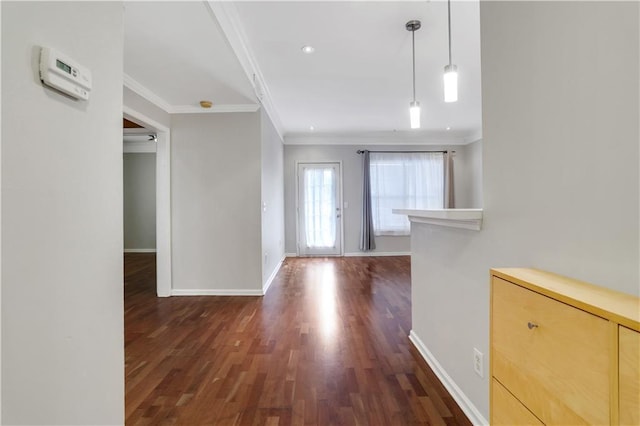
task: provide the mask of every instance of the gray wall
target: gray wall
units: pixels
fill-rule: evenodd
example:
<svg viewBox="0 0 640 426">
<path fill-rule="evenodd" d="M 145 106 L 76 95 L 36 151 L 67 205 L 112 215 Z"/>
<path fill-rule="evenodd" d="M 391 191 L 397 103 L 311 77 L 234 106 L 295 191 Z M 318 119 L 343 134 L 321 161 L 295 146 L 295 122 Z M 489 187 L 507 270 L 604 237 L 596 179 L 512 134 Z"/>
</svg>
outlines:
<svg viewBox="0 0 640 426">
<path fill-rule="evenodd" d="M 173 114 L 171 123 L 172 187 L 173 289 L 188 290 L 261 290 L 262 274 L 261 261 L 261 134 L 260 113 L 193 114 Z"/>
<path fill-rule="evenodd" d="M 156 153 L 127 153 L 123 155 L 124 199 L 124 250 L 147 249 L 156 249 Z"/>
<path fill-rule="evenodd" d="M 283 160 L 283 148 L 282 141 L 275 129 L 267 113 L 262 109 L 260 114 L 261 122 L 261 150 L 262 176 L 261 180 L 262 208 L 262 281 L 263 287 L 284 255 L 284 203 Z"/>
<path fill-rule="evenodd" d="M 454 169 L 455 175 L 454 179 L 456 208 L 478 208 L 482 207 L 482 140 L 463 146 L 457 147 L 454 165 Z"/>
<path fill-rule="evenodd" d="M 360 149 L 379 150 L 442 150 L 447 148 L 443 146 L 404 146 L 392 145 L 387 146 L 339 145 L 284 145 L 285 229 L 285 251 L 289 254 L 296 254 L 296 211 L 295 207 L 296 175 L 296 162 L 342 162 L 343 186 L 343 200 L 349 205 L 343 212 L 344 240 L 343 244 L 345 254 L 361 254 L 359 248 L 362 182 L 362 158 L 355 152 Z M 474 197 L 466 186 L 472 177 L 462 179 L 464 168 L 458 163 L 468 162 L 468 155 L 475 155 L 475 151 L 468 153 L 465 146 L 451 146 L 447 147 L 456 151 L 454 162 L 456 204 L 469 204 Z M 411 251 L 410 236 L 377 236 L 376 241 L 376 248 L 372 253 L 406 253 Z M 467 198 L 458 200 L 459 195 Z"/>
<path fill-rule="evenodd" d="M 480 233 L 427 225 L 414 227 L 412 274 L 413 330 L 470 400 L 488 420 L 489 390 L 489 268 L 515 266 L 540 268 L 636 295 L 640 293 L 638 262 L 639 258 L 639 55 L 639 3 L 571 2 L 481 2 L 483 122 L 484 224 Z M 478 347 L 485 355 L 484 380 L 473 374 L 472 347 Z"/>
<path fill-rule="evenodd" d="M 2 424 L 124 424 L 124 396 L 122 224 L 122 111 L 123 7 L 119 2 L 2 2 L 2 390 Z M 43 87 L 38 78 L 38 47 L 44 44 L 58 49 L 93 71 L 93 89 L 88 102 L 74 101 Z"/>
</svg>

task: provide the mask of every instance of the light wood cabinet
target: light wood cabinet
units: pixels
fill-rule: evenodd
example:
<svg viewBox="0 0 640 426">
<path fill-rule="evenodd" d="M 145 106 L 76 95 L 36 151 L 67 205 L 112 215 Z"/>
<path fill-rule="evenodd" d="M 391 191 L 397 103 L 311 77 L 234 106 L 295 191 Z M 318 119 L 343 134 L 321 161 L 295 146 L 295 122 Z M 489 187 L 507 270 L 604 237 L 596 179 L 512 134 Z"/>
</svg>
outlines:
<svg viewBox="0 0 640 426">
<path fill-rule="evenodd" d="M 640 425 L 640 333 L 621 326 L 619 330 L 619 395 L 620 417 L 620 424 L 625 425 Z"/>
<path fill-rule="evenodd" d="M 506 268 L 491 270 L 491 424 L 598 424 L 640 424 L 640 299 L 635 297 L 542 271 L 518 268 Z"/>
<path fill-rule="evenodd" d="M 495 426 L 501 425 L 506 426 L 543 425 L 530 411 L 503 386 L 494 378 L 491 384 L 493 414 L 491 424 Z"/>
</svg>

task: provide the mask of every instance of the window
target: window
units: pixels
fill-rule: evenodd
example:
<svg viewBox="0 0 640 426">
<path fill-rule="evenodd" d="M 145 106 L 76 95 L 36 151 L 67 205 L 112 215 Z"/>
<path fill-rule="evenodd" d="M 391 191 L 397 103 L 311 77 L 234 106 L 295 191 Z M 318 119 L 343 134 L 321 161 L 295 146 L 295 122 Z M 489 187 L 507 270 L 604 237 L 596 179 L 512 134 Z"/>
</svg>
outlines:
<svg viewBox="0 0 640 426">
<path fill-rule="evenodd" d="M 441 209 L 444 205 L 444 153 L 379 153 L 371 152 L 370 157 L 370 173 L 372 212 L 375 235 L 409 235 L 410 224 L 406 216 L 393 214 L 391 209 Z"/>
</svg>

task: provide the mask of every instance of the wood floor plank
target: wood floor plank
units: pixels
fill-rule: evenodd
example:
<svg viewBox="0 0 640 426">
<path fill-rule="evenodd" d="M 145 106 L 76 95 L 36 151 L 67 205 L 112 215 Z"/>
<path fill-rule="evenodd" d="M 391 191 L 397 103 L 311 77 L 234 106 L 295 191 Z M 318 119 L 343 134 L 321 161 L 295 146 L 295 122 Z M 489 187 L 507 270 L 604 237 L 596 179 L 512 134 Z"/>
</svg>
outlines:
<svg viewBox="0 0 640 426">
<path fill-rule="evenodd" d="M 126 424 L 133 425 L 404 425 L 410 424 L 470 425 L 468 420 L 408 340 L 411 323 L 410 257 L 318 258 L 287 258 L 265 297 L 155 297 L 155 254 L 125 254 L 125 358 Z"/>
</svg>

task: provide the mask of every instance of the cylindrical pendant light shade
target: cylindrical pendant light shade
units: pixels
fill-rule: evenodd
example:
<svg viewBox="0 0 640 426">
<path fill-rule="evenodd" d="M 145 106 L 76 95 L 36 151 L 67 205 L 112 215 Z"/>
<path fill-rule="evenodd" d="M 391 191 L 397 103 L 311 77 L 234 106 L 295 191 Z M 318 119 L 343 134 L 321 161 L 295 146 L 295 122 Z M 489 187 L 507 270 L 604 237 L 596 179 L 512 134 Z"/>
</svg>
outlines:
<svg viewBox="0 0 640 426">
<path fill-rule="evenodd" d="M 420 128 L 420 116 L 421 114 L 420 103 L 416 101 L 412 101 L 414 102 L 410 102 L 410 110 L 409 108 L 410 116 L 410 126 L 412 129 L 416 129 Z"/>
<path fill-rule="evenodd" d="M 444 102 L 456 102 L 458 99 L 458 82 L 457 65 L 448 65 L 443 69 L 445 69 L 444 76 Z"/>
<path fill-rule="evenodd" d="M 458 83 L 457 66 L 452 64 L 451 45 L 451 0 L 447 0 L 448 24 L 448 57 L 449 61 L 444 70 L 444 101 L 448 103 L 453 102 L 457 102 L 458 98 Z"/>
</svg>

